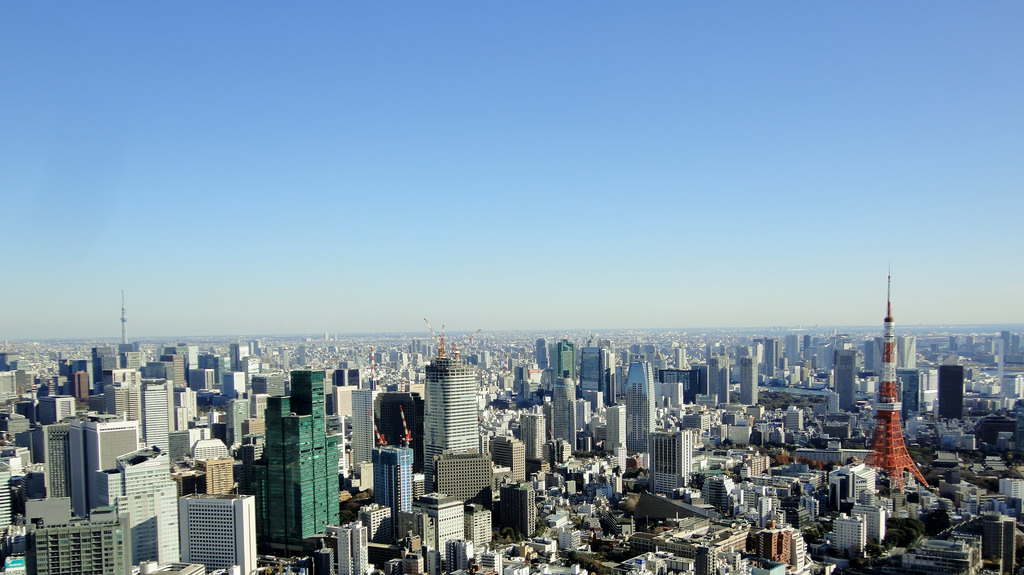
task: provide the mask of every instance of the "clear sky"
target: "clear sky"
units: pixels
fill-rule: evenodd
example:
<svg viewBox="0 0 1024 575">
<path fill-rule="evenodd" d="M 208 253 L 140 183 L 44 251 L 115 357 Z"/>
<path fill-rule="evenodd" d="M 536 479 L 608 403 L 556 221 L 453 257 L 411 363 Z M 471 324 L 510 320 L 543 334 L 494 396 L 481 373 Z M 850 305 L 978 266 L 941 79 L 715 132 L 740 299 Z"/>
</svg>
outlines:
<svg viewBox="0 0 1024 575">
<path fill-rule="evenodd" d="M 0 338 L 119 336 L 120 289 L 127 293 L 131 335 L 424 331 L 422 317 L 462 330 L 579 328 L 881 324 L 887 266 L 892 265 L 896 320 L 905 324 L 1024 322 L 1024 73 L 1024 2 L 466 2 L 0 2 L 0 233 L 5 253 L 0 293 Z"/>
</svg>

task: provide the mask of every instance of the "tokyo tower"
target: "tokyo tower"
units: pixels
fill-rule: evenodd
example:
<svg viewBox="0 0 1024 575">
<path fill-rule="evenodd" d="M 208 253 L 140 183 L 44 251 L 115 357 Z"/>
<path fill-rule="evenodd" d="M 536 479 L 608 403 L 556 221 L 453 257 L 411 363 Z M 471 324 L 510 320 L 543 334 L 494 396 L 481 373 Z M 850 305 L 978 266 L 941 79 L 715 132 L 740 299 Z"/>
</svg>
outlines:
<svg viewBox="0 0 1024 575">
<path fill-rule="evenodd" d="M 902 492 L 904 487 L 904 472 L 910 472 L 922 485 L 927 485 L 925 478 L 911 458 L 905 446 L 900 417 L 901 406 L 896 375 L 894 323 L 891 307 L 891 276 L 889 276 L 889 286 L 887 290 L 887 313 L 884 319 L 884 338 L 882 376 L 876 406 L 876 423 L 872 443 L 872 453 L 868 455 L 866 463 L 883 470 L 889 475 L 891 490 Z"/>
</svg>

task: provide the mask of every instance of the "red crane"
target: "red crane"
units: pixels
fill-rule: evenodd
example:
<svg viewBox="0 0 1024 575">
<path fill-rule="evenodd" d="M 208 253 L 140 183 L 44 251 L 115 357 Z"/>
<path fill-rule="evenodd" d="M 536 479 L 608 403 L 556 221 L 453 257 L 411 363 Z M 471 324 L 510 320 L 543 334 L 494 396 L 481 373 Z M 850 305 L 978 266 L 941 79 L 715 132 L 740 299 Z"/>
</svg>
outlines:
<svg viewBox="0 0 1024 575">
<path fill-rule="evenodd" d="M 404 409 L 402 405 L 399 405 L 399 409 L 404 432 L 403 441 L 403 445 L 407 447 L 411 445 L 412 439 L 411 433 L 408 428 L 406 423 L 406 419 L 404 413 Z"/>
<path fill-rule="evenodd" d="M 379 432 L 372 410 L 368 409 L 366 410 L 370 417 L 373 422 L 373 426 L 376 444 L 380 446 L 386 446 L 387 442 L 385 436 Z"/>
</svg>

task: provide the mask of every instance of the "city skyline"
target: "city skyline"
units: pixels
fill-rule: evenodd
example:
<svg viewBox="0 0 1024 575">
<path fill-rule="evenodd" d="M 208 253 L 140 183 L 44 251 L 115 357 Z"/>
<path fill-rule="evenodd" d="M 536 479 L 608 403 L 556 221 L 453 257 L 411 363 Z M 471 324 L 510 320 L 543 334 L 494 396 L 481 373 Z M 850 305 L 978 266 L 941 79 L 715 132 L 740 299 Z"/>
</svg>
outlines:
<svg viewBox="0 0 1024 575">
<path fill-rule="evenodd" d="M 902 325 L 1024 324 L 1023 272 L 1012 265 L 1024 170 L 1016 137 L 1024 124 L 1017 98 L 1024 80 L 1011 73 L 1024 42 L 1014 26 L 1024 11 L 1018 3 L 1000 2 L 968 7 L 955 4 L 750 6 L 647 5 L 403 6 L 402 10 L 317 3 L 286 9 L 254 3 L 244 11 L 200 4 L 68 6 L 56 11 L 29 4 L 6 5 L 0 24 L 0 104 L 7 113 L 0 149 L 0 193 L 6 198 L 4 238 L 16 278 L 4 284 L 0 339 L 116 336 L 120 289 L 125 289 L 129 335 L 419 331 L 420 317 L 488 330 L 862 325 L 877 323 L 878 279 L 891 263 Z M 440 276 L 437 268 L 452 265 L 463 274 Z"/>
</svg>

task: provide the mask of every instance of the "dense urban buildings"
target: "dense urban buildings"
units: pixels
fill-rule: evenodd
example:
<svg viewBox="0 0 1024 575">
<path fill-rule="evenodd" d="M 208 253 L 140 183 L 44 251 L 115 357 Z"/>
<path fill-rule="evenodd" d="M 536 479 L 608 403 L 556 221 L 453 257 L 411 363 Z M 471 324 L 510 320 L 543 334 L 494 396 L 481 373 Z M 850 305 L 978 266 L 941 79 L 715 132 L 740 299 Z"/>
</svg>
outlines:
<svg viewBox="0 0 1024 575">
<path fill-rule="evenodd" d="M 585 560 L 588 543 L 629 550 L 620 566 L 713 573 L 719 570 L 811 575 L 832 562 L 838 571 L 855 562 L 874 573 L 917 571 L 974 575 L 986 564 L 1012 574 L 1024 482 L 1018 478 L 1024 421 L 1016 407 L 1024 398 L 1024 360 L 1004 350 L 1020 348 L 1014 332 L 977 335 L 898 334 L 887 316 L 882 337 L 874 330 L 791 334 L 654 332 L 621 334 L 494 334 L 471 346 L 399 336 L 184 342 L 60 347 L 1 354 L 0 391 L 8 390 L 8 412 L 0 412 L 0 523 L 11 543 L 5 557 L 35 573 L 123 573 L 127 567 L 185 573 L 223 569 L 305 569 L 312 573 L 423 572 L 500 569 L 527 575 Z M 899 555 L 892 553 L 918 520 L 934 522 L 947 516 L 952 528 Z M 88 367 L 99 376 L 84 395 L 66 394 Z M 33 399 L 33 385 L 56 393 Z"/>
</svg>

